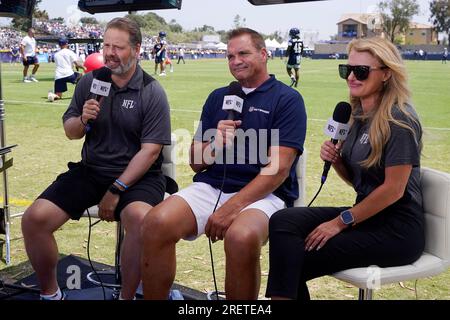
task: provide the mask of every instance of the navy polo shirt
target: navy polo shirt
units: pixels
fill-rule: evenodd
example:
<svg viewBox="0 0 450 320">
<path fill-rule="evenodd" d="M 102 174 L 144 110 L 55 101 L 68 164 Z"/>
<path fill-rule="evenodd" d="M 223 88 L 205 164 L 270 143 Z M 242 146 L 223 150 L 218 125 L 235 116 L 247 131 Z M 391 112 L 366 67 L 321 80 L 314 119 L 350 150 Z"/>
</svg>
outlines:
<svg viewBox="0 0 450 320">
<path fill-rule="evenodd" d="M 306 113 L 303 98 L 298 92 L 277 80 L 272 74 L 269 79 L 254 91 L 245 96 L 242 113 L 235 115 L 235 120 L 242 120 L 241 126 L 237 129 L 235 141 L 233 148 L 217 154 L 215 162 L 205 170 L 196 174 L 193 178 L 194 182 L 205 182 L 216 188 L 221 188 L 224 171 L 224 163 L 226 163 L 226 178 L 223 188 L 223 192 L 228 193 L 238 192 L 259 174 L 261 170 L 268 162 L 267 155 L 270 146 L 276 145 L 294 148 L 298 150 L 298 154 L 291 168 L 289 176 L 278 189 L 272 192 L 286 202 L 287 206 L 292 206 L 299 195 L 298 184 L 295 169 L 299 156 L 302 152 L 306 133 Z M 214 133 L 219 121 L 227 118 L 228 113 L 222 109 L 224 96 L 228 94 L 228 87 L 223 87 L 212 92 L 207 99 L 203 108 L 200 124 L 194 137 L 196 141 L 208 141 Z"/>
</svg>

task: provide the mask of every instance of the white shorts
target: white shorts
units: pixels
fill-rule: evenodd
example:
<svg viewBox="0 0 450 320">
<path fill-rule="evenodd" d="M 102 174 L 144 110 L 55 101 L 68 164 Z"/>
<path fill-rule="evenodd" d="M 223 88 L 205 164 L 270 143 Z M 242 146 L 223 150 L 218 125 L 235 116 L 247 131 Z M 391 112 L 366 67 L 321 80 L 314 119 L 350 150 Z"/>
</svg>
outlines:
<svg viewBox="0 0 450 320">
<path fill-rule="evenodd" d="M 220 190 L 214 188 L 208 184 L 200 182 L 194 182 L 194 183 L 174 194 L 182 198 L 187 202 L 194 214 L 197 224 L 197 235 L 184 240 L 194 240 L 205 232 L 205 227 L 209 217 L 211 215 L 218 198 Z M 272 214 L 286 207 L 285 202 L 273 194 L 269 194 L 268 196 L 249 205 L 241 210 L 241 212 L 248 209 L 258 209 L 264 212 L 264 213 L 269 219 Z M 218 204 L 216 210 L 221 207 L 224 203 L 236 193 L 222 193 Z"/>
<path fill-rule="evenodd" d="M 286 67 L 289 68 L 299 69 L 300 68 L 300 64 L 296 64 L 292 65 L 287 64 Z"/>
</svg>

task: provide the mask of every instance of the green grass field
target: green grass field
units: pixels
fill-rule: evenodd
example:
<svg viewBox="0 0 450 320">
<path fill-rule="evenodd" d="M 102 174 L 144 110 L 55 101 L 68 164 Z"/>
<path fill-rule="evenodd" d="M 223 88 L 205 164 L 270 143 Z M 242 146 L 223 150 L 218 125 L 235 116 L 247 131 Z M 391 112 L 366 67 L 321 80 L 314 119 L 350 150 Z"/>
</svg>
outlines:
<svg viewBox="0 0 450 320">
<path fill-rule="evenodd" d="M 60 173 L 66 170 L 66 162 L 79 160 L 82 141 L 69 141 L 64 134 L 61 118 L 70 100 L 74 87 L 70 87 L 63 100 L 52 103 L 46 101 L 47 91 L 53 88 L 54 64 L 42 64 L 37 76 L 39 83 L 22 83 L 21 65 L 3 64 L 1 78 L 6 111 L 5 116 L 6 140 L 8 144 L 18 144 L 10 156 L 14 157 L 14 166 L 8 171 L 11 214 L 22 212 L 47 185 Z M 416 62 L 407 62 L 414 104 L 418 111 L 424 128 L 424 148 L 422 158 L 422 165 L 450 173 L 450 64 L 443 65 L 438 61 Z M 338 77 L 336 60 L 303 60 L 299 90 L 305 100 L 308 116 L 308 127 L 306 143 L 307 155 L 307 188 L 306 201 L 310 200 L 319 186 L 322 163 L 318 156 L 320 145 L 326 138 L 323 133 L 323 126 L 332 113 L 337 102 L 348 98 L 346 83 Z M 225 60 L 189 61 L 184 65 L 175 65 L 175 72 L 158 78 L 167 93 L 171 108 L 172 131 L 188 130 L 192 134 L 207 95 L 215 88 L 227 85 L 232 79 Z M 207 240 L 202 236 L 198 241 L 192 242 L 181 241 L 178 246 L 177 256 L 178 260 L 176 282 L 201 291 L 213 290 L 213 286 Z M 86 257 L 87 218 L 79 222 L 69 222 L 56 233 L 61 254 L 74 254 Z M 8 267 L 0 261 L 0 275 L 19 279 L 31 272 L 24 249 L 20 228 L 20 218 L 14 218 L 12 226 L 12 265 Z M 96 261 L 113 264 L 115 237 L 115 225 L 104 222 L 94 226 L 91 247 L 91 258 Z M 358 292 L 355 288 L 329 277 L 324 277 L 309 282 L 312 299 L 356 299 Z M 354 199 L 353 190 L 339 180 L 335 173 L 331 173 L 315 205 L 350 205 Z M 418 299 L 450 299 L 450 271 L 432 278 L 419 280 L 417 284 Z M 375 299 L 416 299 L 413 281 L 381 287 L 375 294 Z M 224 268 L 223 244 L 219 241 L 213 247 L 219 290 L 223 290 Z M 191 182 L 192 172 L 187 164 L 186 151 L 179 155 L 182 161 L 177 167 L 177 181 L 182 188 Z M 283 62 L 276 59 L 269 62 L 269 69 L 279 80 L 289 83 Z M 264 246 L 261 258 L 262 272 L 261 299 L 264 293 L 268 269 L 268 246 Z M 149 73 L 153 73 L 153 63 L 144 61 L 143 66 Z M 178 143 L 188 148 L 190 141 L 182 138 Z"/>
</svg>

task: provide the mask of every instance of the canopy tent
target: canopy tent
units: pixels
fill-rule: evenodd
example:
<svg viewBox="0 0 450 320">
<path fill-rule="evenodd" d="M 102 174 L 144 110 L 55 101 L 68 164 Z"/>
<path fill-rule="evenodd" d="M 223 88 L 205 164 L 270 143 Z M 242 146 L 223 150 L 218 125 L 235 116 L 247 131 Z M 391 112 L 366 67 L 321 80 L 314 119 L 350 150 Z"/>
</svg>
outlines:
<svg viewBox="0 0 450 320">
<path fill-rule="evenodd" d="M 215 45 L 215 49 L 220 50 L 227 50 L 227 45 L 225 44 L 226 43 L 220 42 Z"/>
<path fill-rule="evenodd" d="M 275 49 L 280 48 L 280 43 L 276 42 L 278 41 L 274 39 L 266 39 L 265 42 L 266 48 L 269 50 L 277 50 Z"/>
<path fill-rule="evenodd" d="M 286 40 L 281 43 L 279 48 L 285 48 L 283 49 L 287 48 L 288 44 L 288 43 Z"/>
</svg>

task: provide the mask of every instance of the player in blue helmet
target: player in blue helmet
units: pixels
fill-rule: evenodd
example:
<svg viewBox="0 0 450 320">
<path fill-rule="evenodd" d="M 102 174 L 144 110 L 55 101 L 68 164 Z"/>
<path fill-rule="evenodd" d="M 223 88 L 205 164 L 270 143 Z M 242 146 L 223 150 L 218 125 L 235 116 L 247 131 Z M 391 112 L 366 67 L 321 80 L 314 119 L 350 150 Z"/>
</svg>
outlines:
<svg viewBox="0 0 450 320">
<path fill-rule="evenodd" d="M 289 32 L 290 37 L 299 37 L 300 33 L 300 30 L 297 28 L 291 28 Z"/>
<path fill-rule="evenodd" d="M 155 62 L 155 72 L 153 73 L 157 74 L 158 64 L 160 67 L 160 71 L 159 75 L 162 76 L 166 76 L 165 69 L 166 51 L 167 45 L 167 41 L 165 40 L 166 34 L 164 31 L 160 31 L 158 36 L 156 44 L 154 46 L 153 51 Z"/>
<path fill-rule="evenodd" d="M 289 32 L 290 38 L 288 42 L 288 46 L 286 52 L 287 62 L 286 69 L 288 74 L 291 79 L 290 87 L 294 86 L 297 87 L 299 78 L 299 70 L 304 47 L 303 41 L 300 40 L 300 30 L 297 28 L 291 28 Z M 294 72 L 291 70 L 294 69 Z"/>
</svg>

